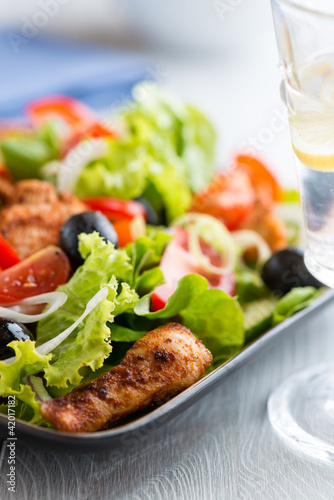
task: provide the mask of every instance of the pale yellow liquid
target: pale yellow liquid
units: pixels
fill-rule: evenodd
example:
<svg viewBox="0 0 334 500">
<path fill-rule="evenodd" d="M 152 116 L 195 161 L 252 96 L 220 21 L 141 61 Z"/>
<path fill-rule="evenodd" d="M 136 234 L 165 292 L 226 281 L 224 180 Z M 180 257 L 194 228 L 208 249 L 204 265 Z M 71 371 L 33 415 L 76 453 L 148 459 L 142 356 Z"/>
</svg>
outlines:
<svg viewBox="0 0 334 500">
<path fill-rule="evenodd" d="M 325 54 L 316 57 L 299 67 L 294 75 L 286 84 L 286 98 L 288 109 L 292 143 L 296 161 L 300 192 L 303 206 L 308 242 L 308 247 L 317 262 L 329 269 L 334 270 L 334 54 Z"/>
</svg>

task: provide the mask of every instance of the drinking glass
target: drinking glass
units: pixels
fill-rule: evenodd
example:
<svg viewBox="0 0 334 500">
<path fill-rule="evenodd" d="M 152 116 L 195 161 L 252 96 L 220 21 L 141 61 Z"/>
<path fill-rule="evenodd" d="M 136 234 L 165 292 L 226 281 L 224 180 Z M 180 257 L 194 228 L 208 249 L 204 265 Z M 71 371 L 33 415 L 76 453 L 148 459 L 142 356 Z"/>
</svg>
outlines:
<svg viewBox="0 0 334 500">
<path fill-rule="evenodd" d="M 305 223 L 307 242 L 305 253 L 305 263 L 310 272 L 323 283 L 334 288 L 334 0 L 271 0 L 274 23 L 280 59 L 279 67 L 283 78 L 281 89 L 281 94 L 288 111 L 291 138 Z M 330 462 L 334 462 L 334 362 L 333 366 L 325 365 L 310 368 L 289 378 L 270 397 L 268 403 L 268 414 L 271 423 L 276 430 L 289 444 L 313 457 Z"/>
</svg>

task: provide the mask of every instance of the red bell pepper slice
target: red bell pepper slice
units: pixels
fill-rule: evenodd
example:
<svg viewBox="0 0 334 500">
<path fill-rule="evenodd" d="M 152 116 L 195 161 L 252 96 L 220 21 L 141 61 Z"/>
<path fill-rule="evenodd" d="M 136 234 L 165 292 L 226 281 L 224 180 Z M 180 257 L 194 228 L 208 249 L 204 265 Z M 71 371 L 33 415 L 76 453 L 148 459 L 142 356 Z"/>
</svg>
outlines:
<svg viewBox="0 0 334 500">
<path fill-rule="evenodd" d="M 133 242 L 138 238 L 146 234 L 146 227 L 144 218 L 140 215 L 139 215 L 131 219 L 127 219 L 119 220 L 113 223 L 113 225 L 118 237 L 118 243 L 121 248 L 128 244 Z"/>
<path fill-rule="evenodd" d="M 146 219 L 146 211 L 144 207 L 141 203 L 131 200 L 124 200 L 115 198 L 105 197 L 95 197 L 93 198 L 86 198 L 81 200 L 93 211 L 99 211 L 112 221 L 118 221 L 124 219 L 132 220 L 135 217 L 140 216 Z"/>
<path fill-rule="evenodd" d="M 0 269 L 3 270 L 13 266 L 21 262 L 20 258 L 15 251 L 7 241 L 0 235 Z"/>
<path fill-rule="evenodd" d="M 91 109 L 83 103 L 73 98 L 66 96 L 49 96 L 32 102 L 26 107 L 26 112 L 34 127 L 39 127 L 51 118 L 60 118 L 68 125 L 73 132 L 82 130 L 94 124 L 98 121 L 97 117 Z"/>
</svg>

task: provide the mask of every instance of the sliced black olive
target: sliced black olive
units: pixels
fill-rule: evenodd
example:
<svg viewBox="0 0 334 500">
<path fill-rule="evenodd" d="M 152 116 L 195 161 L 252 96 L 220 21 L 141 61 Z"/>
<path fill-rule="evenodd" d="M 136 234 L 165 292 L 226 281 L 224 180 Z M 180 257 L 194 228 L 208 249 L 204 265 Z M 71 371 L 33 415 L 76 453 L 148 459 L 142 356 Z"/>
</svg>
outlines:
<svg viewBox="0 0 334 500">
<path fill-rule="evenodd" d="M 100 236 L 114 244 L 116 248 L 118 245 L 118 237 L 113 225 L 106 217 L 99 212 L 85 212 L 73 216 L 63 225 L 60 231 L 60 238 L 59 242 L 62 249 L 65 251 L 69 258 L 74 269 L 75 269 L 84 263 L 78 249 L 78 235 L 82 233 L 90 234 L 96 230 L 100 235 Z"/>
<path fill-rule="evenodd" d="M 285 294 L 289 292 L 292 288 L 310 286 L 317 288 L 320 288 L 324 285 L 320 282 L 309 272 L 304 263 L 303 252 L 296 248 L 290 248 L 275 253 L 265 264 L 262 271 L 262 278 L 266 285 L 272 290 L 277 293 Z"/>
<path fill-rule="evenodd" d="M 152 205 L 146 198 L 142 197 L 138 197 L 137 199 L 136 197 L 136 201 L 142 204 L 145 209 L 147 222 L 148 224 L 158 226 L 156 225 L 161 225 L 161 221 L 156 211 L 153 207 Z"/>
<path fill-rule="evenodd" d="M 9 343 L 15 340 L 33 340 L 33 337 L 30 331 L 22 324 L 8 319 L 0 318 L 0 360 L 4 360 L 16 355 L 14 351 L 11 347 L 7 347 Z"/>
</svg>

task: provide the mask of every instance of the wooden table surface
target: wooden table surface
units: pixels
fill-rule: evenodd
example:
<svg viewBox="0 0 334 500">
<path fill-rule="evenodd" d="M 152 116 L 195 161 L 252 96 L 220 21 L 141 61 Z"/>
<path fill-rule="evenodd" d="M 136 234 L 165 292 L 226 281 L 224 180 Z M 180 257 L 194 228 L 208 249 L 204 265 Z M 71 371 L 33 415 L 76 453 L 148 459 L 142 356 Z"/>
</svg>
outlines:
<svg viewBox="0 0 334 500">
<path fill-rule="evenodd" d="M 17 490 L 15 495 L 6 493 L 6 464 L 1 468 L 0 485 L 0 499 L 15 498 L 22 500 L 105 500 L 109 499 L 126 500 L 234 500 L 238 499 L 271 500 L 331 500 L 334 496 L 334 467 L 312 460 L 289 449 L 277 438 L 268 421 L 266 411 L 267 399 L 272 390 L 291 373 L 299 369 L 334 357 L 334 333 L 333 328 L 334 304 L 330 304 L 318 315 L 297 326 L 271 343 L 267 350 L 259 354 L 249 363 L 222 382 L 220 386 L 178 417 L 162 427 L 153 435 L 145 435 L 142 440 L 125 449 L 111 449 L 107 452 L 78 455 L 58 454 L 25 448 L 18 443 L 16 451 L 17 459 Z"/>
<path fill-rule="evenodd" d="M 276 340 L 266 350 L 221 383 L 219 387 L 181 415 L 161 428 L 155 435 L 145 435 L 143 440 L 125 449 L 111 449 L 107 452 L 79 455 L 54 454 L 25 448 L 17 443 L 17 493 L 7 494 L 6 479 L 6 463 L 2 465 L 0 479 L 0 499 L 15 498 L 19 500 L 138 500 L 234 500 L 238 499 L 263 500 L 328 500 L 334 498 L 334 468 L 298 455 L 279 441 L 268 422 L 266 408 L 268 396 L 288 375 L 299 369 L 327 359 L 334 359 L 334 304 Z M 223 138 L 220 142 L 219 155 L 224 161 L 239 144 L 256 136 L 259 146 L 259 152 L 279 173 L 286 184 L 295 184 L 291 151 L 286 123 L 280 129 L 276 128 L 271 141 L 262 141 L 271 125 L 273 117 L 280 115 L 282 109 L 278 91 L 277 55 L 268 0 L 246 0 L 254 5 L 254 17 L 238 32 L 243 34 L 243 46 L 236 49 L 235 54 L 227 53 L 221 55 L 221 59 L 209 58 L 176 59 L 163 54 L 157 57 L 162 73 L 171 86 L 183 97 L 198 104 L 210 114 Z M 243 4 L 239 6 L 231 15 L 237 15 Z"/>
</svg>

